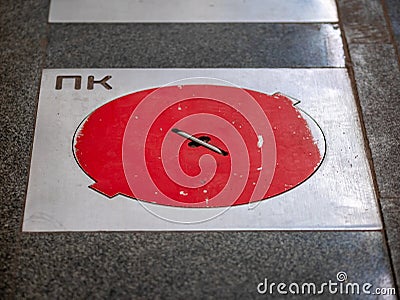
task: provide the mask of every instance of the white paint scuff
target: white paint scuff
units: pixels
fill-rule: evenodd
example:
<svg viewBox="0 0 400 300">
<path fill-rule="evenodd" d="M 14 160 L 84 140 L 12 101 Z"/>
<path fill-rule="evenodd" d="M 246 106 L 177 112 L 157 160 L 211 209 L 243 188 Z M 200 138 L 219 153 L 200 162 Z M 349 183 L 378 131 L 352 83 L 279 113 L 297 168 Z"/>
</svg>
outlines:
<svg viewBox="0 0 400 300">
<path fill-rule="evenodd" d="M 263 146 L 264 141 L 262 135 L 258 135 L 258 138 L 257 147 L 260 148 Z"/>
</svg>

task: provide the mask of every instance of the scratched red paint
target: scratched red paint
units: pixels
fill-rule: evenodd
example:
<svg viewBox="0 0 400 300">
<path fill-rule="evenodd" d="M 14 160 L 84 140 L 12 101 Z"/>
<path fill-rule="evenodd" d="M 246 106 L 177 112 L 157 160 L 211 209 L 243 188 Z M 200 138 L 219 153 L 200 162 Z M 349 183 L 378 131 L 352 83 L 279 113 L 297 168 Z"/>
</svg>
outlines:
<svg viewBox="0 0 400 300">
<path fill-rule="evenodd" d="M 182 87 L 173 86 L 136 92 L 114 100 L 97 109 L 86 118 L 76 132 L 74 139 L 74 154 L 81 168 L 96 182 L 90 187 L 110 197 L 120 194 L 133 198 L 164 205 L 184 207 L 215 207 L 246 204 L 275 196 L 295 187 L 312 175 L 320 164 L 323 156 L 315 142 L 307 122 L 291 100 L 280 94 L 269 95 L 254 91 L 222 86 L 191 85 Z M 196 137 L 209 137 L 209 143 L 229 153 L 226 157 L 201 146 L 189 147 L 190 141 L 172 132 L 171 129 L 176 127 L 192 134 Z M 163 98 L 174 97 L 175 93 L 182 93 L 182 100 L 165 102 Z M 241 101 L 244 92 L 252 100 Z M 202 97 L 189 95 L 199 95 L 198 91 L 206 91 Z"/>
</svg>

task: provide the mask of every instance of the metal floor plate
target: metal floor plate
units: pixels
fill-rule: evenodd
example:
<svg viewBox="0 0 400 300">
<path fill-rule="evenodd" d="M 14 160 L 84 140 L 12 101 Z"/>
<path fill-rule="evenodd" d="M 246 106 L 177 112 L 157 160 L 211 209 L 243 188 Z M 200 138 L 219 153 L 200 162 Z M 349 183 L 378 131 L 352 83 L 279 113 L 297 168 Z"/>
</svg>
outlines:
<svg viewBox="0 0 400 300">
<path fill-rule="evenodd" d="M 365 153 L 360 124 L 349 78 L 345 69 L 91 69 L 48 69 L 43 71 L 30 175 L 23 227 L 23 231 L 63 231 L 190 230 L 375 230 L 382 228 L 368 162 Z M 260 202 L 227 207 L 182 207 L 139 201 L 120 194 L 109 199 L 105 194 L 112 195 L 105 190 L 118 186 L 117 175 L 109 174 L 109 180 L 99 189 L 89 187 L 98 179 L 91 179 L 84 171 L 89 166 L 75 160 L 77 139 L 82 138 L 79 130 L 83 127 L 89 128 L 90 122 L 81 122 L 96 111 L 110 107 L 109 102 L 122 96 L 149 89 L 168 85 L 180 87 L 179 79 L 185 84 L 192 81 L 203 84 L 219 83 L 272 95 L 279 92 L 301 101 L 295 106 L 312 120 L 316 121 L 319 126 L 310 127 L 314 137 L 322 130 L 326 145 L 321 142 L 321 135 L 316 139 L 319 149 L 325 153 L 323 161 L 312 175 L 302 183 L 285 192 Z M 135 130 L 130 124 L 146 114 L 130 118 L 125 132 Z M 154 113 L 161 112 L 164 99 L 150 109 Z M 99 168 L 103 167 L 100 156 L 88 157 L 94 161 L 99 160 Z M 95 120 L 99 126 L 107 120 L 100 117 Z M 104 137 L 108 136 L 110 126 L 104 128 Z M 171 133 L 171 138 L 183 138 L 177 134 Z M 137 175 L 125 173 L 126 178 Z"/>
<path fill-rule="evenodd" d="M 284 23 L 293 22 L 299 23 L 324 22 L 338 22 L 336 5 L 334 0 L 249 0 L 245 1 L 239 0 L 172 0 L 168 1 L 160 0 L 116 0 L 112 1 L 102 0 L 52 0 L 50 8 L 49 21 L 54 23 L 73 22 L 77 23 L 94 22 L 130 23 L 139 22 L 143 23 L 150 22 L 273 22 L 280 22 Z"/>
</svg>

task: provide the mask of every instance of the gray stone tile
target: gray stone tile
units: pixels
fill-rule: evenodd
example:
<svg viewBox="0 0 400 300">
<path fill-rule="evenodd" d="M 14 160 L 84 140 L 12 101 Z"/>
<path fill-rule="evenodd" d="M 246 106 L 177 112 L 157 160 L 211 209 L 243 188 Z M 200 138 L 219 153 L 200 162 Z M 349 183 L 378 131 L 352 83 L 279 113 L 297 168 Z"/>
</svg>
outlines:
<svg viewBox="0 0 400 300">
<path fill-rule="evenodd" d="M 384 223 L 391 255 L 394 268 L 397 280 L 397 286 L 400 287 L 400 232 L 399 230 L 400 226 L 400 199 L 388 199 L 384 198 L 380 200 L 383 213 Z"/>
<path fill-rule="evenodd" d="M 383 12 L 382 4 L 380 0 L 338 0 L 339 6 L 339 17 L 344 26 L 346 37 L 348 43 L 356 43 L 360 44 L 369 43 L 389 43 L 390 39 Z"/>
<path fill-rule="evenodd" d="M 19 224 L 21 217 L 22 210 L 25 200 L 25 194 L 30 162 L 30 155 L 32 144 L 35 121 L 36 107 L 40 75 L 40 68 L 42 57 L 38 54 L 30 56 L 29 59 L 24 58 L 20 59 L 19 50 L 16 50 L 12 53 L 0 54 L 0 59 L 4 59 L 5 63 L 1 65 L 0 80 L 0 126 L 1 130 L 0 137 L 0 197 L 2 204 L 0 207 L 0 226 L 4 229 L 14 230 L 19 229 Z"/>
<path fill-rule="evenodd" d="M 2 0 L 0 3 L 0 34 L 1 48 L 13 46 L 20 41 L 33 41 L 46 30 L 46 24 L 48 12 L 49 0 Z"/>
<path fill-rule="evenodd" d="M 350 45 L 351 57 L 354 65 L 355 77 L 363 114 L 367 134 L 370 145 L 380 193 L 382 197 L 396 197 L 400 196 L 400 154 L 400 130 L 399 132 L 400 122 L 399 118 L 400 112 L 400 91 L 398 87 L 400 80 L 400 72 L 397 66 L 397 58 L 391 45 Z"/>
<path fill-rule="evenodd" d="M 22 234 L 22 251 L 19 260 L 16 298 L 59 299 L 103 299 L 107 298 L 124 299 L 208 299 L 212 298 L 231 299 L 252 299 L 258 296 L 257 285 L 266 278 L 271 282 L 315 282 L 316 284 L 330 280 L 336 281 L 336 275 L 340 270 L 347 273 L 349 282 L 370 282 L 376 287 L 393 287 L 390 268 L 380 232 L 285 232 L 249 232 L 161 233 L 104 233 Z M 322 299 L 330 299 L 332 295 L 324 294 Z M 353 299 L 365 299 L 356 295 Z"/>
<path fill-rule="evenodd" d="M 0 293 L 0 299 L 11 298 L 14 293 L 14 288 L 15 284 L 14 279 L 15 270 L 14 266 L 16 253 L 17 243 L 17 236 L 15 232 L 8 232 L 0 231 Z"/>
<path fill-rule="evenodd" d="M 343 48 L 338 26 L 329 24 L 177 24 L 52 24 L 50 28 L 47 67 L 52 68 L 124 68 L 147 67 L 184 67 L 188 68 L 215 67 L 316 67 L 343 66 Z"/>
<path fill-rule="evenodd" d="M 0 207 L 0 225 L 3 230 L 19 230 L 22 212 L 25 199 L 25 195 L 30 159 L 30 151 L 32 143 L 38 91 L 42 64 L 43 64 L 44 54 L 47 11 L 47 1 L 1 1 L 0 6 L 0 45 L 0 137 L 0 197 L 2 205 Z"/>
</svg>

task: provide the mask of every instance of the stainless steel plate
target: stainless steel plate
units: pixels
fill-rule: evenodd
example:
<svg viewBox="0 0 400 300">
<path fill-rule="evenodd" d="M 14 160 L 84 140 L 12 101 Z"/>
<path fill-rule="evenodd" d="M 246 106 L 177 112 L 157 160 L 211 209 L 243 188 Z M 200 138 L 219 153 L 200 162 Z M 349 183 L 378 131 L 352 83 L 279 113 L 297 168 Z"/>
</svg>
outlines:
<svg viewBox="0 0 400 300">
<path fill-rule="evenodd" d="M 104 0 L 51 0 L 49 22 L 59 23 L 66 22 L 110 22 L 114 23 L 149 22 L 302 22 L 338 22 L 337 10 L 334 0 L 249 0 L 245 1 L 239 0 L 172 0 L 168 1 L 162 0 L 116 0 L 112 1 Z"/>
<path fill-rule="evenodd" d="M 49 69 L 43 71 L 27 199 L 23 227 L 23 231 L 89 231 L 108 230 L 112 231 L 137 230 L 339 230 L 376 230 L 382 228 L 379 216 L 370 170 L 365 153 L 358 115 L 346 69 L 91 69 Z M 278 91 L 302 102 L 296 105 L 315 120 L 321 128 L 326 141 L 326 149 L 319 136 L 317 141 L 325 155 L 323 162 L 313 175 L 300 185 L 282 194 L 261 202 L 236 206 L 227 209 L 213 208 L 185 208 L 145 203 L 120 195 L 110 199 L 104 195 L 88 187 L 95 182 L 81 170 L 75 159 L 72 145 L 74 136 L 82 121 L 96 109 L 121 96 L 150 88 L 163 86 L 175 81 L 194 77 L 194 81 L 206 84 L 218 81 L 271 95 Z M 315 127 L 310 130 L 317 132 L 319 128 Z M 60 76 L 71 76 L 62 80 Z"/>
</svg>

